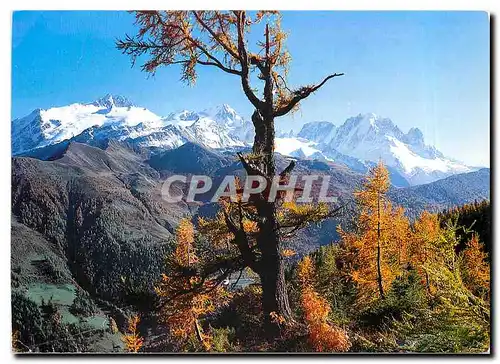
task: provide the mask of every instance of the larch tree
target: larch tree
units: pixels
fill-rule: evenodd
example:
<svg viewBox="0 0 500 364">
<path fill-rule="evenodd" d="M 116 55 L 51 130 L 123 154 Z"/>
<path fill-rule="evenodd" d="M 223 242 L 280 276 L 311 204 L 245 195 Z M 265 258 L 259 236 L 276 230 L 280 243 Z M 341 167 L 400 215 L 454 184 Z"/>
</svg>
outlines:
<svg viewBox="0 0 500 364">
<path fill-rule="evenodd" d="M 195 336 L 204 349 L 208 351 L 211 347 L 210 336 L 204 332 L 199 320 L 203 316 L 212 313 L 216 308 L 225 304 L 230 297 L 229 293 L 220 286 L 218 281 L 205 276 L 199 272 L 199 267 L 202 262 L 197 255 L 195 244 L 195 234 L 194 227 L 189 219 L 182 219 L 176 230 L 176 249 L 167 259 L 167 265 L 168 271 L 162 275 L 160 282 L 156 285 L 155 290 L 162 303 L 160 314 L 163 322 L 167 324 L 174 342 L 179 348 L 183 346 L 191 336 Z"/>
<path fill-rule="evenodd" d="M 122 337 L 122 341 L 124 342 L 126 351 L 132 353 L 138 353 L 142 346 L 144 342 L 143 338 L 139 336 L 138 329 L 138 325 L 140 321 L 138 316 L 134 315 L 128 319 L 128 324 L 127 331 Z"/>
<path fill-rule="evenodd" d="M 182 80 L 190 84 L 196 83 L 198 67 L 207 67 L 234 76 L 254 110 L 251 118 L 255 131 L 252 153 L 248 155 L 237 154 L 248 176 L 254 176 L 265 179 L 269 186 L 276 174 L 285 184 L 294 167 L 294 162 L 278 173 L 274 157 L 275 133 L 275 119 L 286 115 L 299 107 L 299 103 L 321 88 L 330 80 L 344 74 L 340 73 L 330 74 L 318 83 L 291 89 L 287 83 L 288 68 L 291 58 L 285 47 L 286 34 L 281 27 L 281 13 L 274 11 L 258 11 L 250 14 L 244 11 L 136 11 L 135 16 L 139 29 L 137 34 L 118 41 L 116 46 L 135 61 L 139 58 L 145 58 L 141 69 L 153 74 L 159 67 L 177 65 L 182 67 Z M 270 313 L 274 312 L 287 320 L 292 319 L 284 277 L 284 261 L 281 253 L 283 236 L 304 226 L 308 221 L 329 216 L 321 206 L 321 212 L 313 212 L 312 208 L 300 216 L 293 216 L 287 223 L 279 222 L 279 201 L 269 201 L 265 192 L 252 197 L 250 208 L 243 209 L 241 204 L 232 202 L 222 209 L 219 219 L 225 226 L 222 233 L 227 235 L 232 246 L 230 255 L 213 260 L 211 265 L 203 270 L 204 275 L 222 271 L 221 279 L 232 271 L 237 271 L 249 267 L 260 276 L 263 291 L 262 300 L 264 313 L 267 320 Z M 252 47 L 249 43 L 249 34 L 251 30 L 263 32 L 263 38 Z M 254 226 L 252 231 L 245 230 L 245 224 Z M 296 215 L 299 211 L 291 211 Z"/>
<path fill-rule="evenodd" d="M 423 278 L 428 293 L 431 293 L 432 288 L 429 273 L 424 267 L 428 264 L 429 261 L 436 258 L 435 248 L 436 242 L 440 239 L 441 233 L 440 222 L 437 214 L 434 214 L 424 210 L 413 224 L 410 242 L 408 249 L 409 260 L 411 264 Z"/>
<path fill-rule="evenodd" d="M 385 166 L 381 162 L 370 170 L 362 189 L 355 192 L 356 202 L 360 209 L 360 213 L 356 223 L 358 231 L 350 233 L 339 230 L 344 243 L 348 248 L 354 251 L 355 257 L 351 275 L 354 281 L 362 287 L 361 291 L 361 299 L 372 299 L 377 292 L 380 298 L 385 298 L 386 292 L 393 280 L 400 272 L 407 261 L 407 252 L 409 221 L 404 215 L 404 210 L 400 208 L 394 208 L 386 196 L 390 183 L 388 172 Z"/>
<path fill-rule="evenodd" d="M 467 287 L 475 294 L 489 299 L 490 283 L 490 267 L 487 260 L 487 253 L 484 252 L 484 245 L 480 242 L 477 234 L 473 234 L 472 238 L 466 243 L 466 248 L 463 252 L 464 266 L 464 280 Z"/>
</svg>

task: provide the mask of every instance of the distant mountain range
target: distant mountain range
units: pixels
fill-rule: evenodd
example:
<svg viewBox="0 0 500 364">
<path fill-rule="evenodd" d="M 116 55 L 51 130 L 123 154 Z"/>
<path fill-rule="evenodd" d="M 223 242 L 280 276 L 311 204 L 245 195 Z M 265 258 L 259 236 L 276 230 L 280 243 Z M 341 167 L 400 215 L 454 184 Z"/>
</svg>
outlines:
<svg viewBox="0 0 500 364">
<path fill-rule="evenodd" d="M 75 278 L 79 285 L 94 295 L 109 300 L 115 300 L 130 294 L 120 280 L 124 275 L 134 280 L 139 290 L 151 292 L 153 279 L 160 274 L 164 256 L 160 252 L 168 248 L 175 228 L 181 218 L 212 215 L 218 207 L 207 199 L 189 204 L 183 201 L 174 204 L 165 202 L 161 197 L 163 180 L 170 174 L 207 174 L 216 180 L 227 174 L 243 174 L 243 168 L 231 151 L 216 151 L 194 143 L 188 142 L 178 148 L 152 153 L 147 148 L 134 146 L 129 143 L 112 140 L 105 146 L 98 147 L 72 141 L 45 149 L 44 160 L 25 157 L 12 157 L 12 213 L 13 217 L 12 240 L 26 248 L 14 247 L 18 253 L 15 258 L 20 261 L 34 259 L 40 256 L 39 251 L 52 252 L 62 261 L 66 274 Z M 392 187 L 388 196 L 395 202 L 405 207 L 409 216 L 414 217 L 425 209 L 437 211 L 445 208 L 490 197 L 490 172 L 488 168 L 473 172 L 455 175 L 429 184 L 403 188 Z M 296 172 L 301 175 L 328 175 L 330 179 L 329 190 L 339 198 L 339 203 L 350 207 L 354 190 L 362 185 L 365 176 L 345 166 L 328 162 L 303 159 L 297 161 Z M 336 227 L 340 220 L 328 219 L 318 226 L 310 226 L 285 244 L 301 255 L 337 239 Z M 277 153 L 276 160 L 278 169 L 284 168 L 289 162 Z M 29 274 L 18 279 L 31 279 Z M 37 243 L 28 244 L 25 239 Z"/>
<path fill-rule="evenodd" d="M 107 95 L 91 103 L 76 103 L 67 106 L 35 110 L 29 115 L 12 121 L 12 155 L 40 155 L 42 148 L 66 143 L 70 140 L 97 146 L 106 144 L 110 140 L 125 142 L 136 147 L 147 148 L 154 152 L 176 148 L 188 142 L 193 142 L 214 150 L 224 150 L 250 147 L 253 140 L 253 125 L 228 105 L 224 105 L 211 109 L 197 112 L 185 110 L 161 117 L 146 109 L 135 105 L 123 96 Z M 478 169 L 445 156 L 434 147 L 425 144 L 422 132 L 417 128 L 412 128 L 405 134 L 389 119 L 368 113 L 351 117 L 338 127 L 327 121 L 312 122 L 305 124 L 298 134 L 277 132 L 276 151 L 283 155 L 301 159 L 317 160 L 344 165 L 355 171 L 363 173 L 379 160 L 384 161 L 391 171 L 391 182 L 400 187 L 429 183 L 459 173 L 471 172 Z"/>
</svg>

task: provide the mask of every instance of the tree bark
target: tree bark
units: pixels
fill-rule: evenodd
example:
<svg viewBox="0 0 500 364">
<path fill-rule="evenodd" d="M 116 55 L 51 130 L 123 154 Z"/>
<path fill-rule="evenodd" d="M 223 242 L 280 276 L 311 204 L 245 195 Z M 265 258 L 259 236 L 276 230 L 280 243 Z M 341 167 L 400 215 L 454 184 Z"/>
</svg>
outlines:
<svg viewBox="0 0 500 364">
<path fill-rule="evenodd" d="M 383 287 L 382 273 L 381 266 L 381 246 L 380 242 L 381 238 L 381 227 L 380 220 L 381 216 L 380 211 L 380 193 L 378 193 L 377 206 L 378 213 L 377 230 L 377 280 L 380 297 L 382 300 L 385 297 Z"/>
<path fill-rule="evenodd" d="M 262 305 L 266 327 L 270 328 L 270 334 L 274 335 L 277 329 L 276 324 L 272 322 L 270 314 L 274 312 L 289 321 L 292 317 L 291 310 L 289 305 L 288 296 L 284 274 L 284 262 L 280 252 L 280 237 L 276 227 L 277 227 L 274 203 L 267 203 L 267 205 L 261 209 L 262 213 L 267 213 L 265 217 L 257 242 L 261 249 L 262 255 L 261 262 L 260 277 L 263 291 L 262 298 Z"/>
<path fill-rule="evenodd" d="M 263 292 L 262 297 L 262 305 L 266 331 L 271 337 L 279 333 L 279 325 L 272 321 L 271 312 L 279 315 L 287 321 L 291 321 L 292 317 L 284 274 L 284 262 L 281 255 L 280 246 L 281 239 L 278 227 L 277 210 L 277 201 L 267 201 L 267 196 L 262 196 L 256 205 L 257 211 L 260 217 L 258 224 L 259 232 L 256 239 L 258 247 L 262 254 L 258 273 L 260 277 Z M 253 154 L 257 157 L 259 168 L 266 178 L 268 183 L 272 182 L 276 172 L 274 157 L 275 136 L 273 91 L 274 85 L 272 77 L 272 65 L 269 61 L 270 42 L 268 25 L 266 25 L 266 32 L 265 63 L 260 65 L 259 68 L 265 81 L 263 102 L 256 109 L 252 116 L 252 120 L 255 130 L 255 135 L 253 149 Z"/>
<path fill-rule="evenodd" d="M 284 262 L 280 250 L 281 239 L 278 227 L 276 201 L 265 201 L 266 195 L 255 205 L 260 216 L 259 227 L 259 233 L 257 237 L 257 244 L 262 254 L 260 261 L 258 273 L 260 277 L 263 291 L 262 298 L 262 305 L 266 327 L 268 332 L 271 336 L 276 334 L 277 326 L 272 322 L 270 313 L 274 312 L 287 320 L 291 320 L 292 316 L 289 304 L 284 273 Z M 264 173 L 268 181 L 272 181 L 276 171 L 273 152 L 275 135 L 274 128 L 274 120 L 272 116 L 262 117 L 262 113 L 256 110 L 251 117 L 255 127 L 255 136 L 253 148 L 253 153 L 261 158 L 259 165 L 260 170 Z"/>
</svg>

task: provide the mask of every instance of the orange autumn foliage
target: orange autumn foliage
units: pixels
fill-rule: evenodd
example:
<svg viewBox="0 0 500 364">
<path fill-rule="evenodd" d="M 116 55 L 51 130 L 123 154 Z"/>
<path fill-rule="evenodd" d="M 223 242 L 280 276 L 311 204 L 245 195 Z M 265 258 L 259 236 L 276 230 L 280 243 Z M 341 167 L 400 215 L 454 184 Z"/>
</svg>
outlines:
<svg viewBox="0 0 500 364">
<path fill-rule="evenodd" d="M 358 303 L 367 303 L 377 297 L 383 298 L 385 294 L 389 289 L 392 282 L 401 272 L 404 265 L 408 262 L 409 256 L 408 246 L 409 240 L 409 220 L 404 214 L 404 208 L 394 208 L 386 196 L 389 186 L 389 177 L 387 168 L 380 162 L 376 167 L 371 169 L 362 189 L 355 193 L 356 201 L 360 209 L 356 232 L 348 233 L 339 228 L 339 232 L 346 247 L 353 255 L 353 266 L 350 274 L 353 281 L 357 283 L 359 288 Z"/>
<path fill-rule="evenodd" d="M 163 273 L 159 283 L 155 288 L 156 293 L 160 298 L 168 301 L 161 310 L 163 320 L 168 326 L 173 337 L 181 344 L 195 333 L 207 351 L 210 347 L 209 336 L 204 334 L 198 322 L 200 317 L 215 311 L 216 307 L 227 302 L 229 298 L 229 294 L 213 280 L 190 275 L 182 276 L 182 270 L 192 268 L 198 261 L 194 245 L 194 227 L 187 218 L 180 222 L 176 232 L 176 238 L 177 246 L 171 259 L 181 272 L 179 276 L 170 276 Z"/>
<path fill-rule="evenodd" d="M 428 293 L 435 294 L 439 289 L 437 282 L 439 276 L 435 274 L 441 268 L 447 266 L 452 272 L 458 267 L 459 257 L 456 252 L 457 242 L 455 233 L 456 226 L 441 227 L 438 215 L 427 212 L 423 212 L 415 222 L 413 226 L 411 243 L 409 247 L 411 264 L 421 276 L 423 282 L 426 286 Z M 479 240 L 475 233 L 467 243 L 465 250 L 459 255 L 463 264 L 460 282 L 472 293 L 483 298 L 488 298 L 490 279 L 490 270 L 483 244 Z"/>
<path fill-rule="evenodd" d="M 415 268 L 422 279 L 428 291 L 431 292 L 434 290 L 429 273 L 423 268 L 430 263 L 432 259 L 436 259 L 438 255 L 436 251 L 435 252 L 436 242 L 439 240 L 442 233 L 438 216 L 439 215 L 424 211 L 413 224 L 412 237 L 408 248 L 409 252 L 410 264 Z"/>
<path fill-rule="evenodd" d="M 296 251 L 295 251 L 291 249 L 283 249 L 281 253 L 283 257 L 288 258 L 289 258 L 297 254 Z"/>
<path fill-rule="evenodd" d="M 483 245 L 479 240 L 478 236 L 474 234 L 467 244 L 463 254 L 464 257 L 465 273 L 464 281 L 468 289 L 475 293 L 479 293 L 481 290 L 489 293 L 490 283 L 490 268 L 486 259 L 487 255 L 484 251 Z"/>
<path fill-rule="evenodd" d="M 140 321 L 139 316 L 135 315 L 128 319 L 128 325 L 127 332 L 122 336 L 122 340 L 125 345 L 125 349 L 127 352 L 136 353 L 140 350 L 143 345 L 143 338 L 138 335 L 137 327 Z"/>
<path fill-rule="evenodd" d="M 306 323 L 308 328 L 309 340 L 315 351 L 322 352 L 346 352 L 351 346 L 347 333 L 342 329 L 332 324 L 327 321 L 330 310 L 329 303 L 315 291 L 313 286 L 314 268 L 311 258 L 307 256 L 299 263 L 298 270 L 298 275 L 302 286 L 301 303 Z"/>
<path fill-rule="evenodd" d="M 182 219 L 176 231 L 176 237 L 177 245 L 176 250 L 174 254 L 174 259 L 176 263 L 182 266 L 188 266 L 192 263 L 195 263 L 197 260 L 194 250 L 194 229 L 193 225 L 189 219 Z"/>
<path fill-rule="evenodd" d="M 227 302 L 229 297 L 227 293 L 219 286 L 215 288 L 209 293 L 201 293 L 194 291 L 175 297 L 177 292 L 188 291 L 192 288 L 201 283 L 193 279 L 188 280 L 179 278 L 173 279 L 164 274 L 160 283 L 156 288 L 156 293 L 161 297 L 173 300 L 161 310 L 164 322 L 168 325 L 173 336 L 179 343 L 189 338 L 190 335 L 197 333 L 197 320 L 204 315 L 214 312 L 217 307 Z M 209 291 L 214 283 L 210 281 L 203 283 L 203 289 Z"/>
</svg>

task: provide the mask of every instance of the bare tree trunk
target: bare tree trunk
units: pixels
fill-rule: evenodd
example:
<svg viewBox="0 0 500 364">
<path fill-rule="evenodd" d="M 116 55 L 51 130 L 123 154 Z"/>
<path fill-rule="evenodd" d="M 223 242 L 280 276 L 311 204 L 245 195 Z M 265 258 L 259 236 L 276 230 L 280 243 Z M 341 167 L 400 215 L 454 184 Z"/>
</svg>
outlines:
<svg viewBox="0 0 500 364">
<path fill-rule="evenodd" d="M 431 292 L 430 285 L 430 278 L 428 273 L 426 269 L 425 271 L 426 287 L 427 291 L 430 295 Z M 424 262 L 427 262 L 427 249 L 424 248 Z"/>
<path fill-rule="evenodd" d="M 274 325 L 271 321 L 270 313 L 274 312 L 289 321 L 292 316 L 289 304 L 284 272 L 284 262 L 280 252 L 280 239 L 279 234 L 276 230 L 275 208 L 273 203 L 267 203 L 269 205 L 260 210 L 264 213 L 269 213 L 265 218 L 265 223 L 261 226 L 261 230 L 257 242 L 261 248 L 262 254 L 260 276 L 263 291 L 262 300 L 262 305 L 265 318 L 267 324 Z"/>
<path fill-rule="evenodd" d="M 380 220 L 381 216 L 380 211 L 380 193 L 378 193 L 377 204 L 378 215 L 377 228 L 377 280 L 380 297 L 380 298 L 384 299 L 385 295 L 384 296 L 383 284 L 381 266 L 381 246 L 380 242 L 381 238 L 381 231 Z"/>
<path fill-rule="evenodd" d="M 280 250 L 280 236 L 277 219 L 276 202 L 263 199 L 256 204 L 258 213 L 260 217 L 259 226 L 259 234 L 257 238 L 257 244 L 262 254 L 260 268 L 258 273 L 260 277 L 263 291 L 262 300 L 262 305 L 266 323 L 266 327 L 271 329 L 269 333 L 273 335 L 276 329 L 271 321 L 270 313 L 274 312 L 289 321 L 292 317 L 291 310 L 289 304 L 284 273 L 284 262 Z M 260 169 L 271 182 L 275 174 L 275 167 L 273 151 L 275 134 L 274 129 L 274 121 L 272 117 L 263 118 L 259 112 L 255 111 L 252 117 L 255 127 L 255 137 L 253 149 L 253 153 L 261 158 L 259 165 Z"/>
<path fill-rule="evenodd" d="M 259 226 L 259 233 L 256 240 L 262 255 L 259 273 L 263 290 L 262 299 L 262 304 L 267 333 L 272 336 L 279 332 L 279 326 L 272 322 L 270 314 L 273 312 L 288 321 L 292 319 L 291 310 L 289 304 L 284 273 L 284 263 L 280 250 L 280 233 L 278 228 L 277 209 L 277 202 L 262 200 L 256 204 L 257 211 L 260 217 Z M 274 157 L 275 130 L 274 119 L 273 91 L 274 85 L 271 73 L 272 64 L 268 62 L 270 45 L 268 24 L 266 27 L 266 53 L 266 63 L 259 68 L 265 81 L 263 106 L 254 111 L 252 119 L 255 129 L 253 152 L 260 160 L 259 167 L 269 182 L 273 180 L 276 173 Z"/>
</svg>

